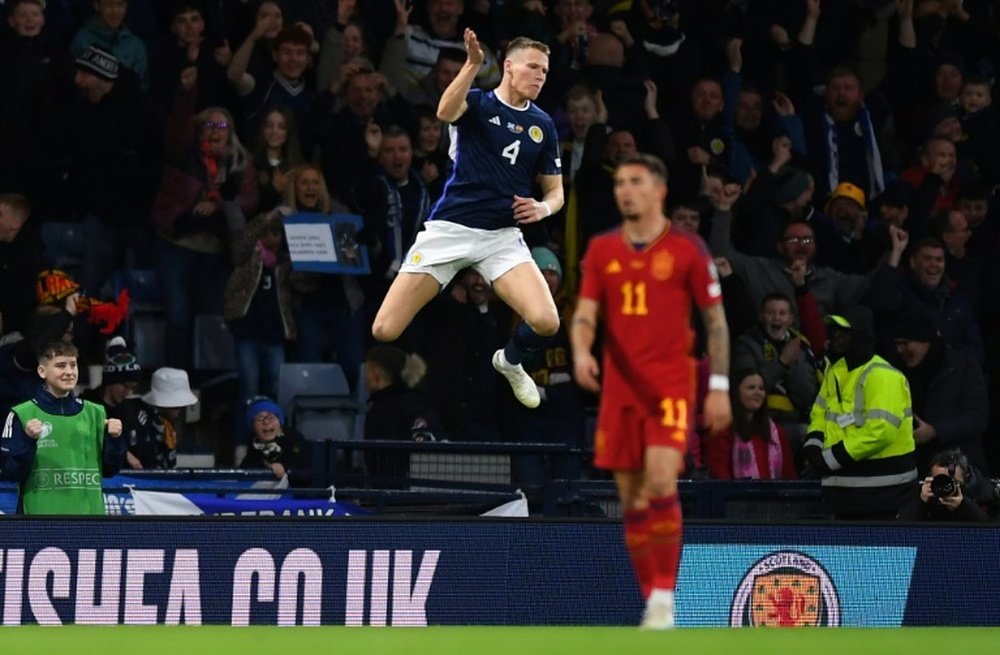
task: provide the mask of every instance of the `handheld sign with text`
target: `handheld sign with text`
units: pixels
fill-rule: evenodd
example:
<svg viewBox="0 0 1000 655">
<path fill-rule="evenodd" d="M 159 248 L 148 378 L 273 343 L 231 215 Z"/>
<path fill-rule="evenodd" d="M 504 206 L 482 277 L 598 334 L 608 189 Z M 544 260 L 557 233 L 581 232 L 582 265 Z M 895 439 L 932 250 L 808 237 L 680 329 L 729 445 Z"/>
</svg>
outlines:
<svg viewBox="0 0 1000 655">
<path fill-rule="evenodd" d="M 362 216 L 341 214 L 328 215 L 297 213 L 284 218 L 285 237 L 288 246 L 293 268 L 298 271 L 337 274 L 364 275 L 370 272 L 369 256 L 366 247 L 357 242 L 355 234 L 363 228 Z"/>
</svg>

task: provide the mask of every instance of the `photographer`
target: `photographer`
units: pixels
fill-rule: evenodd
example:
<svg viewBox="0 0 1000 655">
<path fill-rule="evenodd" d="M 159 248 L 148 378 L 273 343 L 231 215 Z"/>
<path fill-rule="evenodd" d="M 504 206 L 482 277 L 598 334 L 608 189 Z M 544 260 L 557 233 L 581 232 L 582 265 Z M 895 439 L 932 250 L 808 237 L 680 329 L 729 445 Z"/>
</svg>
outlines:
<svg viewBox="0 0 1000 655">
<path fill-rule="evenodd" d="M 989 520 L 983 509 L 974 500 L 974 488 L 975 482 L 966 457 L 959 449 L 937 452 L 931 459 L 930 472 L 921 485 L 919 494 L 913 495 L 911 499 L 901 510 L 897 518 L 901 520 L 918 521 L 983 522 Z"/>
</svg>

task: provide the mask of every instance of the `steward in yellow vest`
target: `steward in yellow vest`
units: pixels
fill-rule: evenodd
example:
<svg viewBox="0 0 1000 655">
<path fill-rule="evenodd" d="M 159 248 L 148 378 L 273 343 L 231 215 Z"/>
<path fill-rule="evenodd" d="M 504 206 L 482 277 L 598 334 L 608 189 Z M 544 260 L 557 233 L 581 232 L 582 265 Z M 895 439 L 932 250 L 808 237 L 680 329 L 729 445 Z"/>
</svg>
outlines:
<svg viewBox="0 0 1000 655">
<path fill-rule="evenodd" d="M 913 492 L 917 479 L 911 398 L 908 384 L 904 375 L 874 353 L 874 335 L 871 314 L 867 308 L 855 307 L 842 316 L 827 316 L 830 364 L 811 412 L 807 438 L 802 451 L 807 461 L 822 477 L 824 504 L 838 519 L 892 519 Z"/>
</svg>

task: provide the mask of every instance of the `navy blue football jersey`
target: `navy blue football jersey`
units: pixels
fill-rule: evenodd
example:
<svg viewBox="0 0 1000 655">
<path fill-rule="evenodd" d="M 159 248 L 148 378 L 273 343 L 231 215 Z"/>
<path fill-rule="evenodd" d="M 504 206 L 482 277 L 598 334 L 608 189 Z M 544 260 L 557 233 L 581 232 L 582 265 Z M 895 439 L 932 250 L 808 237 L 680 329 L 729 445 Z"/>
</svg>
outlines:
<svg viewBox="0 0 1000 655">
<path fill-rule="evenodd" d="M 515 196 L 530 197 L 536 175 L 561 175 L 560 149 L 555 127 L 549 115 L 532 103 L 520 111 L 502 102 L 494 93 L 472 89 L 466 99 L 469 108 L 452 126 L 451 154 L 455 163 L 452 176 L 447 180 L 443 194 L 434 208 L 428 220 L 443 220 L 475 228 L 494 229 L 516 226 L 512 206 Z"/>
</svg>

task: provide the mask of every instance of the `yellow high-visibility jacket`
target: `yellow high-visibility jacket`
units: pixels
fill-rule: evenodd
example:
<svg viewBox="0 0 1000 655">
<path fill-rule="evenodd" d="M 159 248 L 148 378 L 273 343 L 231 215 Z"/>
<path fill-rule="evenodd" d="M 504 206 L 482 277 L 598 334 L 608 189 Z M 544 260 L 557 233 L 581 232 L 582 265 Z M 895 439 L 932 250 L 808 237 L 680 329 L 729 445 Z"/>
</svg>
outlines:
<svg viewBox="0 0 1000 655">
<path fill-rule="evenodd" d="M 810 416 L 809 433 L 813 435 L 804 446 L 822 445 L 824 461 L 831 471 L 822 478 L 822 486 L 857 489 L 891 487 L 912 483 L 917 479 L 911 396 L 907 381 L 903 374 L 879 356 L 874 356 L 869 361 L 850 371 L 844 358 L 828 367 Z M 818 444 L 817 432 L 823 435 L 822 444 Z"/>
</svg>

